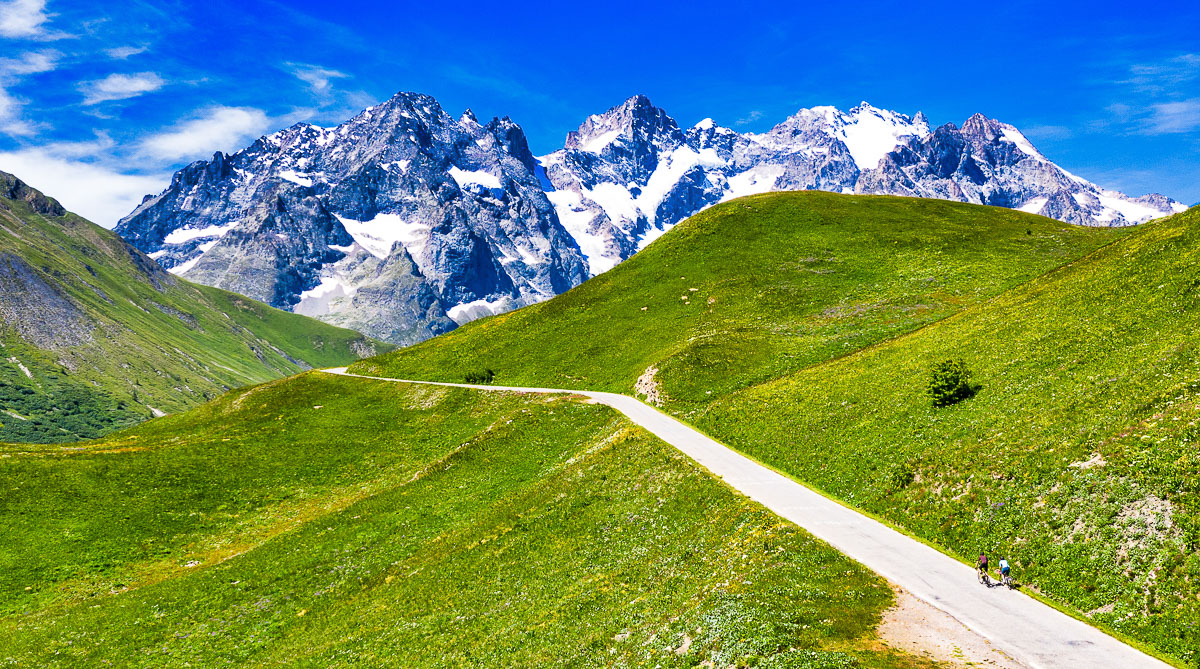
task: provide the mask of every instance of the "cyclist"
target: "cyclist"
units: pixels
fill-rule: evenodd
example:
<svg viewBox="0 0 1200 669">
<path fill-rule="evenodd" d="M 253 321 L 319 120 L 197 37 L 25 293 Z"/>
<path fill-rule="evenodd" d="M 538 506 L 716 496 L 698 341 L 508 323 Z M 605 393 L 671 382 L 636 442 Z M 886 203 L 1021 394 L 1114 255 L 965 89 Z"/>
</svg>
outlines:
<svg viewBox="0 0 1200 669">
<path fill-rule="evenodd" d="M 980 581 L 987 584 L 988 580 L 988 557 L 982 552 L 981 552 L 978 559 L 977 568 L 979 575 Z"/>
<path fill-rule="evenodd" d="M 1001 581 L 1006 584 L 1010 584 L 1011 580 L 1010 575 L 1010 567 L 1008 561 L 1002 557 L 999 562 L 999 566 L 1001 575 Z"/>
</svg>

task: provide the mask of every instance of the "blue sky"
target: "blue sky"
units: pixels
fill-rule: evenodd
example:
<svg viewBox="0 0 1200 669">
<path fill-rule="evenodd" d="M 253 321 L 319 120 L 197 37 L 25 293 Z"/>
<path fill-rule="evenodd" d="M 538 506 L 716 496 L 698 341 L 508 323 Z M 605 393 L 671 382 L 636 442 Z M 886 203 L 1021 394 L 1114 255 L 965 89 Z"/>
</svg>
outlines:
<svg viewBox="0 0 1200 669">
<path fill-rule="evenodd" d="M 1200 3 L 914 3 L 877 2 L 790 4 L 756 2 L 454 3 L 191 1 L 97 3 L 72 0 L 0 0 L 0 169 L 17 174 L 102 225 L 111 226 L 145 195 L 165 187 L 173 170 L 195 159 L 241 148 L 258 136 L 302 120 L 330 126 L 403 89 L 430 93 L 453 115 L 470 106 L 480 118 L 507 114 L 524 127 L 536 154 L 553 151 L 584 118 L 643 92 L 685 126 L 707 117 L 740 130 L 764 131 L 801 107 L 827 104 L 847 108 L 861 101 L 911 114 L 923 110 L 934 124 L 960 123 L 975 111 L 1019 126 L 1050 159 L 1092 181 L 1133 194 L 1157 191 L 1190 204 L 1200 201 Z"/>
</svg>

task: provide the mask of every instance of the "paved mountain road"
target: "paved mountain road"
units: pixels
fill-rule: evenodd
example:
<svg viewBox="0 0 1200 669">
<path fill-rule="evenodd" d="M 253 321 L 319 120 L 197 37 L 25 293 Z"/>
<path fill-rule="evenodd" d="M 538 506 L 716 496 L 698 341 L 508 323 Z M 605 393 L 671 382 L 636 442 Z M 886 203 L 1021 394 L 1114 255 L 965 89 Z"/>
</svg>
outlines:
<svg viewBox="0 0 1200 669">
<path fill-rule="evenodd" d="M 790 521 L 887 579 L 956 619 L 1018 661 L 1035 669 L 1066 668 L 1166 668 L 1171 666 L 1020 592 L 998 587 L 988 589 L 977 582 L 974 569 L 875 520 L 823 496 L 721 444 L 632 397 L 606 392 L 491 386 L 399 380 L 348 374 L 345 367 L 322 371 L 380 381 L 461 387 L 480 390 L 537 393 L 566 393 L 582 395 L 613 408 L 685 454 L 743 494 Z"/>
</svg>

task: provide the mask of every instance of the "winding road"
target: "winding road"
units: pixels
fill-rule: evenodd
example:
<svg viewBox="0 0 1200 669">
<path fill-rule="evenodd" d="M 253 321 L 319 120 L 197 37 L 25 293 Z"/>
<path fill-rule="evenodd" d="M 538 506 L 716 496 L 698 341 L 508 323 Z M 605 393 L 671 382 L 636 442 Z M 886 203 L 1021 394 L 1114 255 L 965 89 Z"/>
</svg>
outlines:
<svg viewBox="0 0 1200 669">
<path fill-rule="evenodd" d="M 689 457 L 741 493 L 802 528 L 918 598 L 943 611 L 1020 662 L 1035 669 L 1144 668 L 1164 669 L 1171 666 L 1020 592 L 1001 588 L 986 588 L 977 583 L 973 568 L 846 506 L 821 495 L 787 477 L 740 454 L 631 396 L 605 392 L 475 385 L 402 380 L 349 374 L 346 368 L 321 370 L 330 373 L 378 381 L 459 387 L 479 390 L 582 395 L 616 410 Z"/>
</svg>

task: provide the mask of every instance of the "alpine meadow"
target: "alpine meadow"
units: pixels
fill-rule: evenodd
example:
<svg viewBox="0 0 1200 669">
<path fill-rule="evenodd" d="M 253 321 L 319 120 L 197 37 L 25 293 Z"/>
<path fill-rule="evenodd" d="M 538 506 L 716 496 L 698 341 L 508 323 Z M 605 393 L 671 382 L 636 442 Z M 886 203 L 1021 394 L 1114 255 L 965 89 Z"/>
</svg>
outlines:
<svg viewBox="0 0 1200 669">
<path fill-rule="evenodd" d="M 1196 3 L 916 5 L 732 3 L 329 3 L 0 0 L 0 668 L 142 667 L 900 669 L 1200 669 L 1200 54 Z"/>
</svg>

